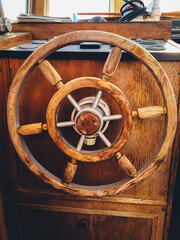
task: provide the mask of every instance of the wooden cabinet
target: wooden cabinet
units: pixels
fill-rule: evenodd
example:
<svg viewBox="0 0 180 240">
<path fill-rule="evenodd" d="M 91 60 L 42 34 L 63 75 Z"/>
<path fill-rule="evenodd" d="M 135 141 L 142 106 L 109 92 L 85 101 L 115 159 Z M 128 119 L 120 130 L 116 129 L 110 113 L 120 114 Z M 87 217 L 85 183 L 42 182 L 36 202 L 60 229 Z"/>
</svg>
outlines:
<svg viewBox="0 0 180 240">
<path fill-rule="evenodd" d="M 82 240 L 86 239 L 90 240 L 101 239 L 111 239 L 118 240 L 119 238 L 124 239 L 132 239 L 136 240 L 140 239 L 144 240 L 149 239 L 155 239 L 157 226 L 158 222 L 158 217 L 154 214 L 147 214 L 145 219 L 144 214 L 140 213 L 131 213 L 129 217 L 119 211 L 112 211 L 108 212 L 107 210 L 99 211 L 101 210 L 89 210 L 89 214 L 85 214 L 82 212 L 87 212 L 87 209 L 75 209 L 71 208 L 73 209 L 68 209 L 72 212 L 67 212 L 61 211 L 57 212 L 27 209 L 23 209 L 21 217 L 22 231 L 22 235 L 26 240 L 35 239 L 50 239 L 49 236 L 54 240 L 59 239 L 74 240 L 78 239 Z"/>
<path fill-rule="evenodd" d="M 100 240 L 119 239 L 128 240 L 167 239 L 167 233 L 172 202 L 172 198 L 177 162 L 178 134 L 173 145 L 164 161 L 157 171 L 149 178 L 135 187 L 114 197 L 94 198 L 73 196 L 54 189 L 32 174 L 23 164 L 15 152 L 9 139 L 6 124 L 6 101 L 9 87 L 11 82 L 24 59 L 10 58 L 0 60 L 6 74 L 0 76 L 1 106 L 1 137 L 1 150 L 3 154 L 1 160 L 4 172 L 3 179 L 8 188 L 3 190 L 6 201 L 6 209 L 11 205 L 13 209 L 10 213 L 7 209 L 7 225 L 10 232 L 14 220 L 16 228 L 8 234 L 10 240 L 20 239 L 24 240 L 37 239 L 69 240 L 78 239 Z M 161 94 L 155 81 L 147 69 L 139 61 L 121 61 L 116 72 L 111 81 L 121 89 L 127 96 L 133 108 L 151 105 L 160 105 L 162 101 Z M 164 117 L 144 121 L 139 119 L 134 119 L 132 130 L 127 143 L 122 151 L 131 159 L 138 170 L 148 160 L 157 147 L 161 137 L 164 123 Z M 56 89 L 49 84 L 40 70 L 36 68 L 29 77 L 23 90 L 20 105 L 20 122 L 26 124 L 40 121 L 45 122 L 46 110 L 48 103 Z M 68 157 L 58 149 L 45 131 L 42 135 L 24 137 L 27 144 L 40 163 L 57 175 L 62 176 Z M 126 173 L 116 166 L 115 158 L 98 163 L 80 164 L 74 181 L 89 185 L 104 184 L 123 178 Z M 51 59 L 50 62 L 65 82 L 80 76 L 88 76 L 101 77 L 105 59 L 94 60 L 82 59 L 65 59 L 58 60 Z M 160 61 L 170 79 L 178 104 L 179 92 L 179 61 Z M 67 104 L 63 106 L 61 111 L 69 117 L 73 107 Z M 74 95 L 77 101 L 93 93 L 85 91 Z M 115 107 L 109 99 L 105 97 L 113 111 Z M 116 126 L 107 134 L 111 135 L 112 131 L 116 132 Z M 66 133 L 72 138 L 72 131 Z"/>
</svg>

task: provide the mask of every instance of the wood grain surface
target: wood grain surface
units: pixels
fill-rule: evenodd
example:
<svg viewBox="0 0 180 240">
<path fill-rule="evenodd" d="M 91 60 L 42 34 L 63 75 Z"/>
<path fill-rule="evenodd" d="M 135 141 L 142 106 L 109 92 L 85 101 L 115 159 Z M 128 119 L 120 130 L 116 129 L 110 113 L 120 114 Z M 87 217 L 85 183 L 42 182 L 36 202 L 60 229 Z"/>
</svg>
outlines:
<svg viewBox="0 0 180 240">
<path fill-rule="evenodd" d="M 12 32 L 28 31 L 32 33 L 34 39 L 47 39 L 55 37 L 65 33 L 82 30 L 82 31 L 87 30 L 93 30 L 104 31 L 112 33 L 118 34 L 125 37 L 135 39 L 139 38 L 144 39 L 170 39 L 171 31 L 171 21 L 160 21 L 154 22 L 148 21 L 150 22 L 132 22 L 130 23 L 126 22 L 120 23 L 114 22 L 108 23 L 110 22 L 104 23 L 48 23 L 30 23 L 26 24 L 22 23 L 18 24 L 13 24 Z"/>
<path fill-rule="evenodd" d="M 70 238 L 74 237 L 79 238 L 85 235 L 86 239 L 96 236 L 100 239 L 99 228 L 103 231 L 103 240 L 109 232 L 114 239 L 121 237 L 127 239 L 136 236 L 138 240 L 143 238 L 162 239 L 164 227 L 164 239 L 168 239 L 167 235 L 172 203 L 172 198 L 178 160 L 179 134 L 176 135 L 176 141 L 173 148 L 173 156 L 171 150 L 159 169 L 143 182 L 129 190 L 112 197 L 97 198 L 73 196 L 52 188 L 32 174 L 18 158 L 16 154 L 11 154 L 8 150 L 8 133 L 6 127 L 6 102 L 10 81 L 23 63 L 25 59 L 1 59 L 0 64 L 3 70 L 0 71 L 1 113 L 1 149 L 1 175 L 7 195 L 13 199 L 14 193 L 17 200 L 15 205 L 18 210 L 21 227 L 21 236 L 26 239 L 39 238 L 43 236 L 50 239 L 59 237 Z M 162 97 L 157 85 L 149 71 L 139 62 L 121 61 L 115 74 L 110 81 L 118 86 L 127 96 L 132 106 L 134 111 L 145 106 L 163 106 Z M 123 153 L 130 159 L 137 169 L 147 162 L 156 148 L 161 137 L 164 123 L 164 116 L 161 117 L 143 120 L 138 118 L 133 120 L 132 130 L 127 143 L 123 149 Z M 37 67 L 30 75 L 27 80 L 21 95 L 20 112 L 20 124 L 27 124 L 45 121 L 45 115 L 48 102 L 56 90 L 46 79 Z M 58 176 L 63 177 L 64 170 L 69 159 L 52 144 L 45 132 L 41 135 L 26 137 L 25 141 L 42 165 Z M 95 184 L 106 184 L 126 177 L 124 171 L 112 160 L 91 164 L 80 164 L 73 181 L 77 183 Z M 62 78 L 64 83 L 81 76 L 88 76 L 101 77 L 105 59 L 100 61 L 91 61 L 85 60 L 51 60 L 50 62 Z M 179 98 L 179 77 L 180 67 L 179 62 L 159 62 L 166 72 L 173 87 L 177 103 Z M 5 209 L 12 213 L 12 202 L 5 201 Z M 116 105 L 105 96 L 104 100 L 109 104 L 111 109 L 116 109 Z M 72 110 L 71 106 L 65 103 L 64 110 L 69 120 L 68 112 Z M 74 97 L 78 100 L 90 94 L 90 92 L 79 97 L 78 93 Z M 78 229 L 79 224 L 83 226 L 89 226 L 88 230 Z M 114 130 L 109 132 L 108 137 L 117 130 L 113 122 Z M 11 195 L 9 186 L 16 188 Z M 112 217 L 105 221 L 107 214 Z M 57 223 L 63 223 L 61 229 Z M 67 233 L 68 225 L 71 231 Z M 12 222 L 13 216 L 9 215 L 10 218 Z M 70 137 L 74 135 L 69 131 Z M 43 124 L 47 132 L 46 124 Z M 15 228 L 15 222 L 12 223 Z"/>
<path fill-rule="evenodd" d="M 32 39 L 32 33 L 30 32 L 22 32 L 18 33 L 19 32 L 15 33 L 10 33 L 9 36 L 0 38 L 0 49 L 11 47 L 16 45 L 22 43 L 26 42 Z"/>
</svg>

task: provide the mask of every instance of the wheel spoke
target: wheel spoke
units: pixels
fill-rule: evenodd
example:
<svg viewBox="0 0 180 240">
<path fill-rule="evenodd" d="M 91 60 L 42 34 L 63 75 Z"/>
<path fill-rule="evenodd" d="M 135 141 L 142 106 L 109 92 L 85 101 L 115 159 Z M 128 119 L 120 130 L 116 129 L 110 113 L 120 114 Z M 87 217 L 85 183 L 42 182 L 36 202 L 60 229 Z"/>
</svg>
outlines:
<svg viewBox="0 0 180 240">
<path fill-rule="evenodd" d="M 152 107 L 147 107 L 139 108 L 135 111 L 132 111 L 132 116 L 135 118 L 145 119 L 150 118 L 154 118 L 159 117 L 163 115 L 167 114 L 167 109 L 165 107 L 159 106 L 150 106 Z"/>
<path fill-rule="evenodd" d="M 59 89 L 63 86 L 62 79 L 55 69 L 53 67 L 47 60 L 42 59 L 37 63 L 39 63 L 39 67 L 41 71 L 47 79 L 53 86 L 57 86 L 58 90 Z"/>
<path fill-rule="evenodd" d="M 69 94 L 67 96 L 68 99 L 71 103 L 76 109 L 78 111 L 82 110 L 81 109 L 81 108 L 74 98 Z"/>
<path fill-rule="evenodd" d="M 99 91 L 98 92 L 95 99 L 93 104 L 92 107 L 92 108 L 96 109 L 100 100 L 102 95 L 102 91 L 101 90 Z"/>
<path fill-rule="evenodd" d="M 106 145 L 106 146 L 111 147 L 111 143 L 110 142 L 102 132 L 101 131 L 99 132 L 98 133 L 99 136 Z"/>
<path fill-rule="evenodd" d="M 107 121 L 116 120 L 122 119 L 122 114 L 118 114 L 114 115 L 106 116 L 103 117 L 103 121 Z"/>
<path fill-rule="evenodd" d="M 112 77 L 114 74 L 117 68 L 122 55 L 121 50 L 119 47 L 114 47 L 109 54 L 104 66 L 103 69 L 102 74 L 103 72 L 103 80 L 107 80 L 105 79 Z"/>
<path fill-rule="evenodd" d="M 71 159 L 70 163 L 69 161 L 65 169 L 63 178 L 63 182 L 68 184 L 72 182 L 73 179 L 77 169 L 77 161 L 75 159 Z"/>
<path fill-rule="evenodd" d="M 85 137 L 85 135 L 82 135 L 80 138 L 80 139 L 76 148 L 77 151 L 80 151 L 82 148 L 84 143 Z"/>
<path fill-rule="evenodd" d="M 137 175 L 137 171 L 133 164 L 130 161 L 127 157 L 119 152 L 115 154 L 115 156 L 118 163 L 121 168 L 125 171 L 128 176 L 132 177 L 136 177 Z"/>
<path fill-rule="evenodd" d="M 20 126 L 18 129 L 18 134 L 23 135 L 21 136 L 32 135 L 43 133 L 42 132 L 44 129 L 42 127 L 43 124 L 41 123 L 31 123 L 33 124 L 28 124 Z"/>
<path fill-rule="evenodd" d="M 18 134 L 22 135 L 23 136 L 32 135 L 41 134 L 42 132 L 47 130 L 47 124 L 45 123 L 39 122 L 41 123 L 35 123 L 23 125 L 18 128 Z M 65 122 L 59 122 L 55 125 L 60 128 L 63 127 L 68 127 L 76 125 L 74 121 L 67 121 Z"/>
<path fill-rule="evenodd" d="M 59 122 L 55 125 L 60 128 L 63 127 L 68 127 L 76 125 L 75 124 L 75 122 L 73 121 L 68 121 L 64 122 Z"/>
</svg>

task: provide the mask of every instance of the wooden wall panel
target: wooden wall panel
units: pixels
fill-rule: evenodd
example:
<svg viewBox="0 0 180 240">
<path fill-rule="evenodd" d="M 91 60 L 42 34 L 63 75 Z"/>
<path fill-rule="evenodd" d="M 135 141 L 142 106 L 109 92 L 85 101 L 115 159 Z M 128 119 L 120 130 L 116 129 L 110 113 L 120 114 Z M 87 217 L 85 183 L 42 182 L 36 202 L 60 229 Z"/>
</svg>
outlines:
<svg viewBox="0 0 180 240">
<path fill-rule="evenodd" d="M 49 236 L 56 238 L 60 236 L 60 239 L 73 239 L 74 235 L 77 239 L 105 239 L 109 240 L 109 228 L 112 239 L 119 239 L 120 236 L 123 240 L 132 239 L 134 235 L 138 239 L 162 239 L 166 210 L 168 203 L 169 187 L 173 188 L 173 183 L 169 184 L 170 172 L 172 165 L 172 150 L 170 150 L 168 155 L 161 166 L 151 177 L 132 189 L 119 195 L 114 197 L 98 198 L 86 198 L 74 196 L 56 190 L 44 183 L 30 172 L 24 165 L 13 151 L 10 158 L 5 161 L 5 170 L 9 167 L 7 179 L 15 191 L 13 202 L 18 205 L 18 216 L 21 224 L 20 233 L 23 240 L 33 239 L 50 239 Z M 133 108 L 162 104 L 162 98 L 157 86 L 150 73 L 138 61 L 121 61 L 117 71 L 111 80 L 111 82 L 117 85 L 127 96 Z M 156 148 L 161 137 L 164 121 L 163 117 L 158 119 L 144 120 L 134 120 L 131 134 L 123 150 L 133 162 L 138 169 L 147 161 Z M 45 121 L 46 108 L 50 99 L 56 90 L 48 82 L 39 70 L 35 69 L 33 73 L 30 75 L 22 93 L 20 118 L 22 123 L 28 123 L 40 121 Z M 39 136 L 27 136 L 26 140 L 30 148 L 43 165 L 56 174 L 62 176 L 68 157 L 56 148 L 55 144 L 49 139 L 47 132 Z M 82 164 L 81 163 L 74 181 L 90 184 L 102 184 L 125 177 L 125 173 L 119 168 L 118 170 L 114 158 L 104 162 L 95 164 Z M 50 62 L 61 76 L 64 83 L 79 76 L 92 76 L 101 77 L 103 68 L 105 61 L 101 60 L 96 61 L 84 60 L 50 60 Z M 22 63 L 25 59 L 10 59 L 9 64 L 7 59 L 0 62 L 11 68 L 10 75 L 2 76 L 6 81 L 2 81 L 0 90 L 3 96 L 7 96 L 10 83 Z M 161 62 L 169 77 L 175 93 L 177 102 L 179 98 L 179 62 Z M 3 120 L 2 124 L 6 124 L 6 98 L 4 98 L 0 110 L 3 116 Z M 115 112 L 116 107 L 114 103 L 110 102 L 108 97 L 104 96 L 105 101 L 107 101 Z M 92 93 L 85 90 L 79 98 L 79 94 L 74 95 L 78 99 Z M 71 112 L 72 108 L 68 105 L 62 107 L 64 112 Z M 7 128 L 1 128 L 3 135 L 7 137 L 8 135 Z M 88 222 L 89 229 L 86 231 L 86 222 Z M 114 129 L 116 133 L 117 126 L 113 125 Z M 5 159 L 10 153 L 6 152 Z M 169 199 L 173 199 L 171 193 Z M 79 221 L 85 219 L 85 223 Z M 5 143 L 8 145 L 8 138 Z M 3 74 L 7 73 L 7 69 Z M 15 238 L 11 237 L 10 240 Z"/>
<path fill-rule="evenodd" d="M 127 96 L 134 109 L 145 106 L 158 105 L 162 105 L 162 98 L 156 84 L 151 75 L 146 68 L 136 61 L 130 62 L 123 62 L 122 60 L 115 75 L 111 81 L 118 86 Z M 123 149 L 123 151 L 132 161 L 138 169 L 150 158 L 158 145 L 162 132 L 164 122 L 163 117 L 158 119 L 145 120 L 134 120 L 132 130 L 127 143 Z M 22 109 L 21 119 L 23 124 L 32 122 L 45 121 L 46 107 L 51 97 L 55 91 L 38 69 L 31 76 L 25 87 L 22 97 L 22 102 L 26 104 Z M 163 200 L 167 200 L 168 185 L 169 179 L 169 172 L 171 161 L 171 151 L 160 168 L 152 177 L 145 181 L 140 185 L 120 195 L 120 196 L 145 198 Z M 41 136 L 34 136 L 26 137 L 31 149 L 35 152 L 35 156 L 40 157 L 40 160 L 43 165 L 50 168 L 55 173 L 61 175 L 63 172 L 68 158 L 57 149 L 45 133 Z M 117 169 L 114 159 L 95 164 L 96 170 L 96 175 L 94 169 L 94 164 L 80 164 L 75 181 L 79 182 L 83 180 L 83 184 L 102 184 L 117 180 L 119 176 L 124 177 L 125 175 L 121 168 Z M 94 76 L 101 77 L 101 71 L 105 61 L 73 60 L 51 60 L 50 62 L 61 76 L 64 82 L 80 76 Z M 20 162 L 18 170 L 19 188 L 30 188 L 35 187 L 41 189 L 43 184 L 36 184 L 40 181 L 30 181 L 32 174 L 27 172 L 24 176 L 24 168 Z M 172 68 L 164 62 L 162 63 L 170 76 L 176 95 L 176 99 L 178 99 L 178 73 L 177 63 L 174 63 Z M 15 60 L 11 60 L 10 64 L 12 68 L 12 78 L 22 60 Z M 64 111 L 71 111 L 67 105 Z M 39 146 L 43 149 L 40 154 Z M 58 157 L 61 156 L 61 165 Z M 47 141 L 49 147 L 46 149 Z"/>
</svg>

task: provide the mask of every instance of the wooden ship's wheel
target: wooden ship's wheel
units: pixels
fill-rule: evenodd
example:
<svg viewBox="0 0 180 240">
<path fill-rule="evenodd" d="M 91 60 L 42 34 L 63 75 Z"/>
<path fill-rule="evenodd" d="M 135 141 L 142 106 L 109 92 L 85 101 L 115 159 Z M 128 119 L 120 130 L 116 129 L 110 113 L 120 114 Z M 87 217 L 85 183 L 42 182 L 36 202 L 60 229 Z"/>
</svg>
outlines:
<svg viewBox="0 0 180 240">
<path fill-rule="evenodd" d="M 159 63 L 144 49 L 132 41 L 121 36 L 105 32 L 97 31 L 79 31 L 65 34 L 54 39 L 39 48 L 26 59 L 17 73 L 13 81 L 9 92 L 8 101 L 8 125 L 11 138 L 15 148 L 21 159 L 32 172 L 44 181 L 54 187 L 76 195 L 87 196 L 100 196 L 113 195 L 129 189 L 148 177 L 158 168 L 167 154 L 175 135 L 177 121 L 176 104 L 175 98 L 171 84 L 166 74 Z M 81 42 L 85 41 L 106 43 L 114 46 L 109 55 L 102 71 L 102 79 L 93 77 L 82 77 L 72 80 L 65 84 L 57 72 L 45 58 L 58 49 L 72 43 Z M 121 58 L 121 49 L 127 51 L 144 64 L 152 74 L 158 85 L 162 95 L 164 106 L 145 106 L 134 111 L 132 111 L 130 103 L 124 93 L 116 86 L 108 81 L 114 74 Z M 121 153 L 121 148 L 126 144 L 131 129 L 133 118 L 145 119 L 163 116 L 164 114 L 165 120 L 163 133 L 158 147 L 154 154 L 142 168 L 137 170 L 128 158 Z M 46 123 L 35 123 L 24 125 L 20 125 L 19 116 L 19 103 L 22 90 L 25 83 L 29 75 L 37 65 L 50 83 L 57 87 L 57 91 L 52 97 L 47 108 L 46 115 Z M 67 164 L 62 178 L 53 174 L 42 166 L 29 150 L 22 136 L 40 134 L 44 131 L 48 131 L 51 138 L 58 147 L 62 151 L 69 156 L 71 160 Z M 126 173 L 129 177 L 120 181 L 106 185 L 94 186 L 89 186 L 73 183 L 73 179 L 77 169 L 79 160 L 85 163 L 103 161 L 114 156 L 117 159 L 117 163 Z M 58 121 L 58 115 L 63 113 L 59 112 L 61 104 L 66 97 L 74 108 L 70 121 Z M 93 88 L 97 90 L 96 96 L 88 99 L 82 99 L 78 103 L 72 95 L 72 92 L 83 88 Z M 109 140 L 105 132 L 109 124 L 115 120 L 121 122 L 121 128 L 116 138 L 112 141 Z M 76 145 L 72 145 L 62 134 L 61 129 L 72 127 L 79 135 L 79 139 Z M 109 110 L 108 104 L 104 103 L 102 99 L 103 94 L 108 94 L 117 104 L 120 111 L 116 114 L 111 114 Z M 101 149 L 84 150 L 83 145 L 87 142 L 93 146 L 96 138 L 101 139 L 105 146 Z"/>
</svg>

